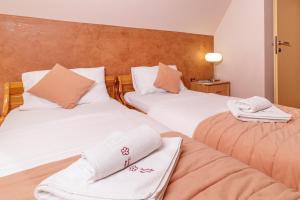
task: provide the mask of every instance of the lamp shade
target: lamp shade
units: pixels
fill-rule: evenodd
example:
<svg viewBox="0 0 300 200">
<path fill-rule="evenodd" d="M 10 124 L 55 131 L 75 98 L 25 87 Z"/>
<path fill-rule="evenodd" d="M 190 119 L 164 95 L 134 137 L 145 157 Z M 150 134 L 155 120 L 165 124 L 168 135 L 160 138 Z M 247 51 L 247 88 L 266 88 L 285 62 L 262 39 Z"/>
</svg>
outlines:
<svg viewBox="0 0 300 200">
<path fill-rule="evenodd" d="M 205 56 L 205 60 L 208 62 L 216 63 L 222 61 L 223 57 L 222 54 L 218 53 L 207 53 Z"/>
</svg>

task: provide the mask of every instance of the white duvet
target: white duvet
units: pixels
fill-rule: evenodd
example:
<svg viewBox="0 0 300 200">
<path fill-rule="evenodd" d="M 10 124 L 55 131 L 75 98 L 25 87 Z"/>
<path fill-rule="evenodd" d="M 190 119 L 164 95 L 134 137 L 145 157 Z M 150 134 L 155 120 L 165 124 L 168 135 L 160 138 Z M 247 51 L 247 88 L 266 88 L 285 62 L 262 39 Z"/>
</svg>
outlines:
<svg viewBox="0 0 300 200">
<path fill-rule="evenodd" d="M 162 93 L 156 93 L 144 95 L 140 95 L 135 92 L 131 92 L 127 93 L 125 97 L 128 103 L 140 109 L 146 113 L 150 117 L 163 124 L 172 130 L 180 132 L 190 137 L 192 137 L 194 131 L 198 124 L 202 121 L 216 114 L 223 112 L 228 111 L 227 102 L 230 99 L 234 99 L 231 97 L 218 95 L 210 93 L 206 93 L 196 92 L 189 90 L 184 90 L 178 94 Z"/>
<path fill-rule="evenodd" d="M 45 110 L 24 111 L 14 110 L 11 112 L 0 129 L 0 177 L 15 173 L 54 161 L 60 160 L 72 156 L 80 154 L 85 149 L 97 143 L 107 137 L 111 132 L 119 130 L 126 130 L 131 129 L 141 124 L 147 124 L 159 132 L 163 132 L 168 131 L 168 129 L 144 115 L 135 111 L 129 110 L 114 100 L 110 100 L 105 103 L 98 103 L 81 105 L 71 110 L 66 110 L 61 108 Z"/>
</svg>

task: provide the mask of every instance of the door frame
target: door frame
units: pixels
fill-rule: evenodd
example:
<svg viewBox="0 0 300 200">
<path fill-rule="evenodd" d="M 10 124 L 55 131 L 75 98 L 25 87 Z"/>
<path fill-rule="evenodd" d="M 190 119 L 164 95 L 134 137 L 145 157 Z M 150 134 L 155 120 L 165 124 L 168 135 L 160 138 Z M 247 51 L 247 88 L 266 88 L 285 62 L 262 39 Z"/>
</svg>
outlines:
<svg viewBox="0 0 300 200">
<path fill-rule="evenodd" d="M 278 91 L 278 57 L 278 53 L 276 53 L 276 48 L 277 48 L 275 43 L 277 43 L 278 29 L 278 0 L 273 0 L 273 38 L 274 52 L 273 50 L 274 58 L 274 101 L 277 105 L 279 100 Z"/>
</svg>

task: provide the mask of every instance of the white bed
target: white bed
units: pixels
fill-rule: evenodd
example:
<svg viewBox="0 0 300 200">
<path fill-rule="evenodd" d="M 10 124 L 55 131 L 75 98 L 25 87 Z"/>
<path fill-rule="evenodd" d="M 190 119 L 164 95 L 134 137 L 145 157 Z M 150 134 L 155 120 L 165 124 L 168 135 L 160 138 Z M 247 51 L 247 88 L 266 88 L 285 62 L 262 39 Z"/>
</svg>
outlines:
<svg viewBox="0 0 300 200">
<path fill-rule="evenodd" d="M 135 127 L 141 124 L 147 124 L 161 133 L 169 129 L 139 112 L 128 109 L 115 100 L 111 99 L 105 102 L 80 105 L 71 110 L 67 110 L 60 108 L 45 109 L 26 111 L 22 111 L 15 109 L 11 111 L 0 128 L 0 177 L 15 173 L 47 163 L 63 159 L 71 156 L 78 155 L 84 149 L 101 141 L 112 132 L 118 130 L 127 130 Z"/>
<path fill-rule="evenodd" d="M 209 117 L 222 112 L 228 111 L 226 104 L 228 100 L 234 98 L 208 93 L 204 93 L 187 90 L 182 90 L 179 94 L 173 94 L 165 92 L 158 93 L 154 93 L 142 95 L 136 92 L 129 92 L 124 95 L 126 102 L 144 112 L 150 117 L 155 120 L 165 125 L 172 130 L 180 132 L 192 137 L 194 131 L 198 124 L 202 121 Z"/>
</svg>

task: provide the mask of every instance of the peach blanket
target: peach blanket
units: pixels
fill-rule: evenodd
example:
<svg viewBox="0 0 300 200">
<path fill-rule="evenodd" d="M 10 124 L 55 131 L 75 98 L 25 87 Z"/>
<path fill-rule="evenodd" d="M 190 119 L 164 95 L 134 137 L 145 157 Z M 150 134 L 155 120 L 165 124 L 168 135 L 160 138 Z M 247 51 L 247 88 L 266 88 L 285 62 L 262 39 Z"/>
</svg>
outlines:
<svg viewBox="0 0 300 200">
<path fill-rule="evenodd" d="M 233 200 L 237 199 L 242 200 L 246 199 L 253 200 L 271 199 L 274 200 L 295 200 L 300 198 L 300 193 L 287 188 L 286 186 L 276 181 L 262 173 L 236 160 L 231 157 L 210 148 L 205 145 L 188 138 L 175 132 L 163 134 L 168 137 L 177 136 L 184 138 L 182 146 L 182 152 L 176 169 L 172 177 L 164 198 L 166 200 L 203 200 Z M 71 163 L 75 161 L 79 157 L 75 157 L 52 163 L 29 170 L 16 174 L 5 177 L 0 179 L 0 199 L 11 200 L 29 200 L 34 199 L 33 195 L 33 191 L 37 184 L 50 175 L 66 167 Z"/>
<path fill-rule="evenodd" d="M 244 122 L 235 119 L 229 112 L 221 113 L 215 116 L 211 117 L 199 124 L 193 136 L 195 140 L 202 142 L 215 149 L 233 157 L 259 170 L 290 187 L 300 190 L 300 110 L 298 109 L 280 106 L 281 109 L 292 114 L 292 120 L 288 123 L 266 123 Z"/>
</svg>

